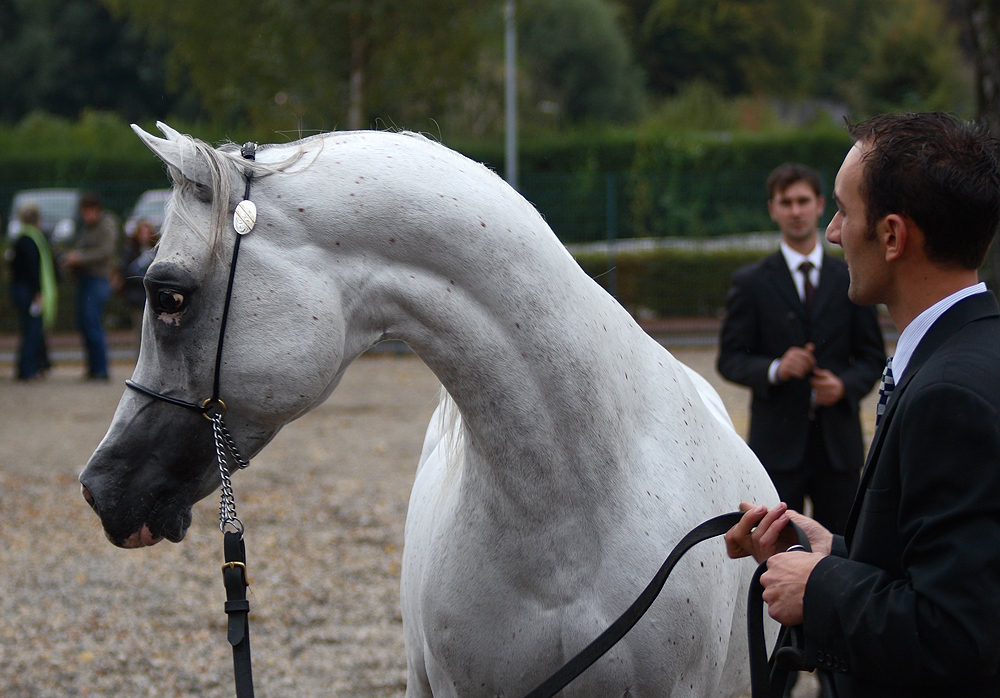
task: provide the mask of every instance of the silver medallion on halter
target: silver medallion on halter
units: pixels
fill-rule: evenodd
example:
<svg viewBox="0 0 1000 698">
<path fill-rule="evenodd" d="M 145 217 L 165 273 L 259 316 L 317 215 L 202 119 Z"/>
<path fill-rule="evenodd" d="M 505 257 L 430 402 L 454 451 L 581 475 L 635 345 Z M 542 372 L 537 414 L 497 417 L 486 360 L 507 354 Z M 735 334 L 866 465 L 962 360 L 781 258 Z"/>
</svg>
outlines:
<svg viewBox="0 0 1000 698">
<path fill-rule="evenodd" d="M 237 206 L 234 213 L 233 224 L 235 229 L 238 234 L 243 235 L 247 234 L 253 229 L 256 219 L 256 207 L 254 203 L 247 199 L 243 199 Z"/>
</svg>

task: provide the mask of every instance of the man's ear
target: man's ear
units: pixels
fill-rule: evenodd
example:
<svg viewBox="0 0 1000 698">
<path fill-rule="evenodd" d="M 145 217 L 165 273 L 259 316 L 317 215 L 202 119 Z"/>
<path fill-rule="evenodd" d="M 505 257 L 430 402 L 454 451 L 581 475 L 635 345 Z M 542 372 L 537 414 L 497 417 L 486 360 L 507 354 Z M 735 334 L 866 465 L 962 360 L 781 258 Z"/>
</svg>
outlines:
<svg viewBox="0 0 1000 698">
<path fill-rule="evenodd" d="M 878 236 L 885 252 L 886 262 L 900 259 L 906 250 L 907 244 L 911 242 L 912 230 L 912 221 L 897 214 L 888 214 L 878 225 Z"/>
</svg>

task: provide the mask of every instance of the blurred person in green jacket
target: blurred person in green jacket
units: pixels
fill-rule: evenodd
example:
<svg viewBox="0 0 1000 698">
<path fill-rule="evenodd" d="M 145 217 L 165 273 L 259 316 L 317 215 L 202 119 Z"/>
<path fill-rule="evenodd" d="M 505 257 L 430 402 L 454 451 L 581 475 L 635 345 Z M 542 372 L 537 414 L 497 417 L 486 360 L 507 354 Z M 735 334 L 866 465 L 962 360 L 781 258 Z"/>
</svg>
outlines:
<svg viewBox="0 0 1000 698">
<path fill-rule="evenodd" d="M 36 205 L 27 202 L 17 214 L 22 224 L 20 234 L 13 245 L 11 260 L 12 275 L 11 290 L 12 299 L 17 310 L 21 332 L 17 363 L 17 378 L 21 380 L 32 380 L 43 377 L 49 367 L 45 345 L 45 330 L 50 328 L 55 319 L 57 304 L 57 284 L 52 252 L 48 242 L 38 226 L 40 212 Z"/>
</svg>

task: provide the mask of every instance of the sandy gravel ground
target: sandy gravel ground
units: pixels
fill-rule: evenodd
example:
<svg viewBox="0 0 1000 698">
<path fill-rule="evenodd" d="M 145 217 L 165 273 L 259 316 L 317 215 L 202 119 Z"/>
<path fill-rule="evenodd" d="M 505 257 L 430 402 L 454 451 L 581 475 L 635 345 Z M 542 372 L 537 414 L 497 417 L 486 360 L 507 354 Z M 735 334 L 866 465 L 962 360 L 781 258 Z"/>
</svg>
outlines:
<svg viewBox="0 0 1000 698">
<path fill-rule="evenodd" d="M 215 497 L 201 502 L 185 542 L 126 552 L 107 544 L 96 518 L 80 497 L 77 474 L 104 434 L 132 366 L 116 364 L 110 384 L 81 382 L 78 366 L 61 366 L 45 381 L 26 385 L 0 378 L 0 696 L 15 698 L 182 696 L 205 698 L 232 696 L 231 652 L 226 641 L 220 566 L 222 554 Z M 234 480 L 239 514 L 246 524 L 251 586 L 254 674 L 258 696 L 402 696 L 406 685 L 398 586 L 405 510 L 425 426 L 437 402 L 439 383 L 423 364 L 413 356 L 380 356 L 359 359 L 327 403 L 288 427 Z M 707 377 L 720 391 L 740 432 L 745 434 L 747 392 L 724 383 L 713 370 L 714 349 L 675 351 L 677 356 Z"/>
</svg>

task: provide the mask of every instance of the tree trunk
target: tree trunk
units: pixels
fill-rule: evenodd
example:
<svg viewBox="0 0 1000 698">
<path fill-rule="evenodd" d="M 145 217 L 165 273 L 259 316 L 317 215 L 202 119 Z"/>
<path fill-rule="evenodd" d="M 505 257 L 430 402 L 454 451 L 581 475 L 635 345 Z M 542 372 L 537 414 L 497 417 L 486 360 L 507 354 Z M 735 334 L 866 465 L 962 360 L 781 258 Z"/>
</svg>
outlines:
<svg viewBox="0 0 1000 698">
<path fill-rule="evenodd" d="M 994 137 L 1000 138 L 1000 0 L 964 0 L 965 12 L 969 37 L 976 69 L 977 113 L 978 120 L 986 126 Z M 995 239 L 988 256 L 988 262 L 992 271 L 994 292 L 1000 294 L 1000 243 Z"/>
<path fill-rule="evenodd" d="M 349 81 L 349 99 L 347 119 L 347 127 L 350 131 L 363 129 L 364 107 L 363 103 L 365 63 L 366 35 L 362 5 L 361 0 L 354 0 L 350 17 L 351 65 Z"/>
</svg>

